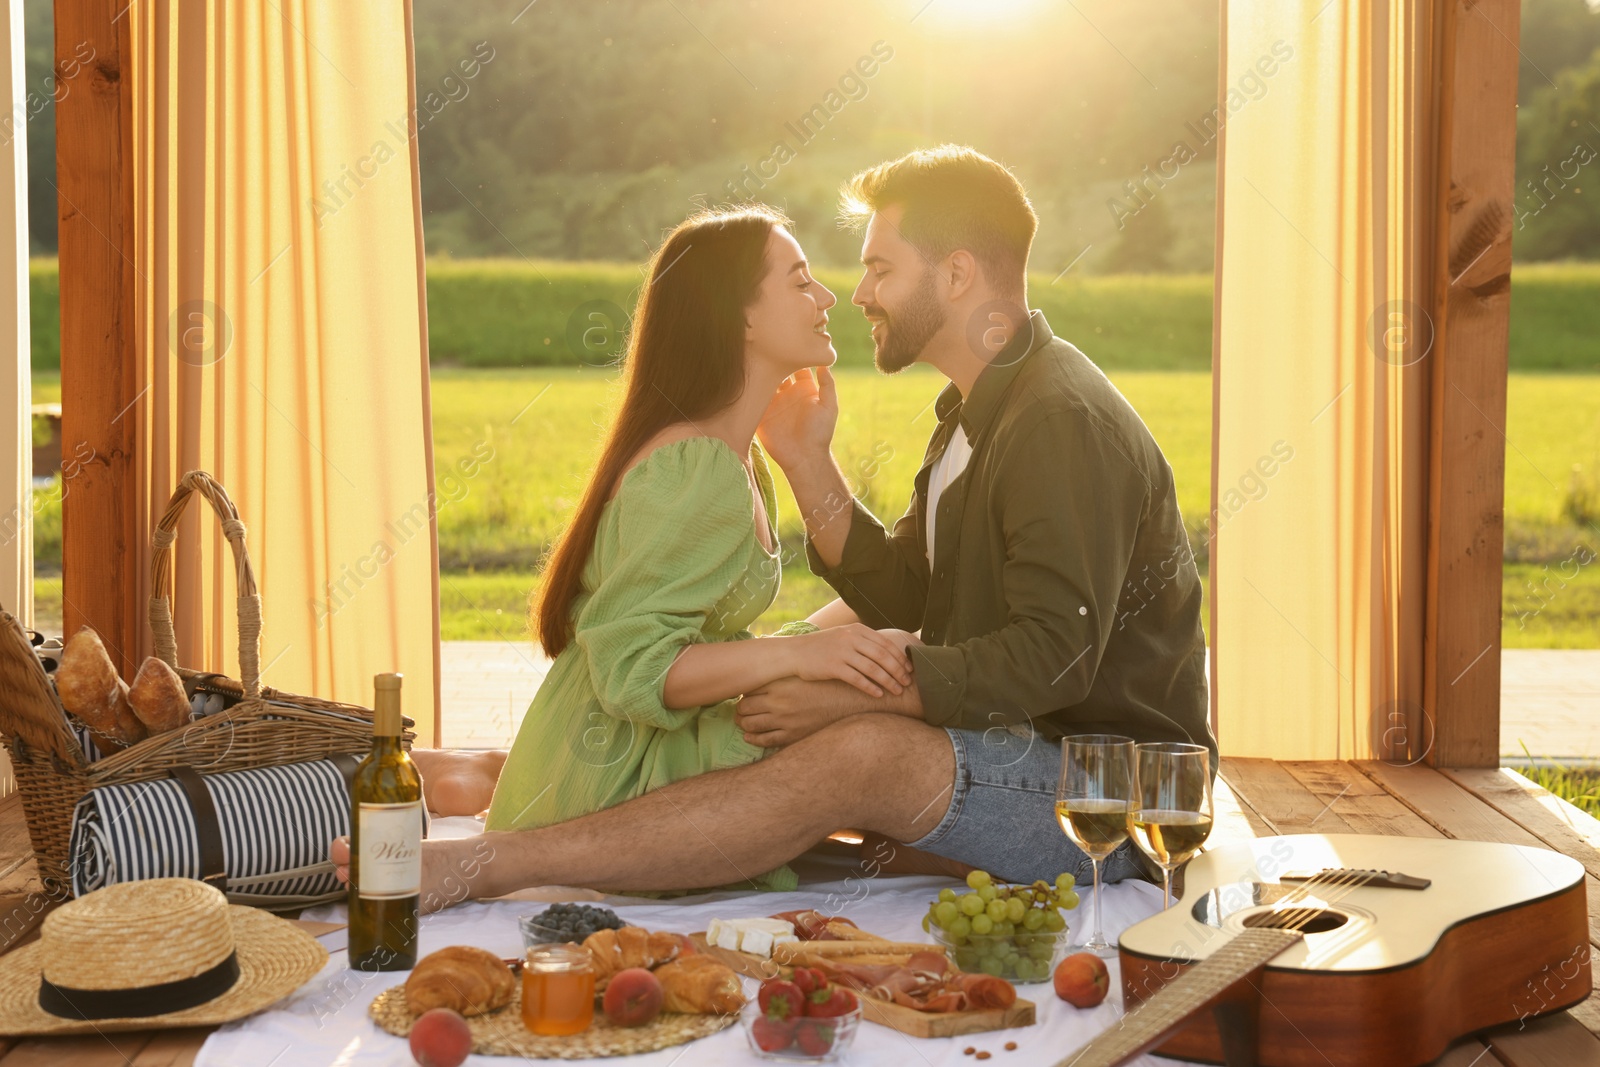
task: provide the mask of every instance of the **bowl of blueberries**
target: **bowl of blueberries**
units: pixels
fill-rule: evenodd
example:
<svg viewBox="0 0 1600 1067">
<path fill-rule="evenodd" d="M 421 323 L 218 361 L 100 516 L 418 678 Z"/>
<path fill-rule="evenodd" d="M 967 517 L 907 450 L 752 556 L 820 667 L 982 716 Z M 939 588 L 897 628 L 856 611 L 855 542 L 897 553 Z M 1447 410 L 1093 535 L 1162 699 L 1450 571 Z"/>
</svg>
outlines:
<svg viewBox="0 0 1600 1067">
<path fill-rule="evenodd" d="M 536 945 L 567 942 L 580 944 L 591 934 L 604 929 L 619 929 L 626 925 L 615 913 L 608 909 L 578 903 L 558 903 L 539 913 L 520 917 L 519 921 L 525 949 Z"/>
</svg>

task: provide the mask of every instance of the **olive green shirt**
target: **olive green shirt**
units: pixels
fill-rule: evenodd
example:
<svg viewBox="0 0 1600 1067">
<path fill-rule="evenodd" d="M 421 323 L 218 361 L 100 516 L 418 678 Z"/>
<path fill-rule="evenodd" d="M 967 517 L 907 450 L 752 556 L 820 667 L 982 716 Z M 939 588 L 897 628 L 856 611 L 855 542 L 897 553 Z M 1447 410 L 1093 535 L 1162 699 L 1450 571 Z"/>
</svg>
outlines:
<svg viewBox="0 0 1600 1067">
<path fill-rule="evenodd" d="M 969 730 L 1031 726 L 1046 740 L 1083 732 L 1121 733 L 1140 741 L 1188 741 L 1209 746 L 1216 769 L 1216 744 L 1209 721 L 1200 582 L 1175 495 L 1172 470 L 1140 417 L 1101 371 L 1073 345 L 1054 337 L 1041 312 L 1033 311 L 1029 323 L 978 377 L 966 401 L 953 383 L 936 400 L 938 419 L 907 510 L 888 530 L 857 500 L 840 565 L 829 568 L 808 542 L 808 561 L 867 625 L 920 631 L 924 645 L 910 647 L 925 722 Z M 932 567 L 927 559 L 924 515 L 930 470 L 960 424 L 973 450 L 967 466 L 938 499 Z"/>
</svg>

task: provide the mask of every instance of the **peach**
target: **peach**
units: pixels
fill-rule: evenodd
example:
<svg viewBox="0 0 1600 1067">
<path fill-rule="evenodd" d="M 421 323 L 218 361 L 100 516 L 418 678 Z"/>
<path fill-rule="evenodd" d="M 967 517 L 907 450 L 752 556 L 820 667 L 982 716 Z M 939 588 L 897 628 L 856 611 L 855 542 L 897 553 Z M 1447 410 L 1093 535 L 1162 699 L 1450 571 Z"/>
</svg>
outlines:
<svg viewBox="0 0 1600 1067">
<path fill-rule="evenodd" d="M 459 1067 L 471 1052 L 472 1038 L 467 1022 L 459 1013 L 448 1008 L 436 1008 L 426 1012 L 417 1019 L 410 1032 L 409 1041 L 412 1056 L 421 1067 Z"/>
<path fill-rule="evenodd" d="M 616 1025 L 629 1027 L 647 1024 L 659 1014 L 664 1000 L 663 988 L 655 975 L 643 968 L 629 968 L 619 972 L 611 978 L 604 993 L 602 1005 L 605 1015 Z"/>
<path fill-rule="evenodd" d="M 1092 953 L 1080 952 L 1063 959 L 1054 972 L 1053 983 L 1057 996 L 1079 1008 L 1093 1007 L 1100 1004 L 1106 997 L 1109 987 L 1109 976 L 1105 963 Z"/>
</svg>

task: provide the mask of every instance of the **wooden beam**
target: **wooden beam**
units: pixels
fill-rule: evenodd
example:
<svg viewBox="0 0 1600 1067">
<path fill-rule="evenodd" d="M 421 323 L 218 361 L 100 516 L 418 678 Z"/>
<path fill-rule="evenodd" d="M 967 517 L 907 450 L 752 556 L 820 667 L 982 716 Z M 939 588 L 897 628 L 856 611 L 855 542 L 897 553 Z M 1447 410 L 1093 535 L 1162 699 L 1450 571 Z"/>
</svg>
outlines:
<svg viewBox="0 0 1600 1067">
<path fill-rule="evenodd" d="M 63 443 L 70 462 L 63 504 L 63 626 L 69 635 L 85 624 L 95 627 L 125 678 L 134 675 L 136 640 L 143 623 L 131 570 L 145 558 L 136 504 L 140 481 L 135 470 L 138 386 L 134 330 L 135 288 L 130 17 L 126 17 L 126 0 L 55 0 L 54 24 L 57 79 L 73 86 L 56 103 Z"/>
<path fill-rule="evenodd" d="M 1427 759 L 1438 767 L 1492 767 L 1498 764 L 1506 385 L 1514 179 L 1519 0 L 1443 0 L 1438 21 L 1436 203 L 1430 316 L 1435 330 L 1431 362 L 1429 514 L 1424 646 L 1424 705 L 1434 724 L 1434 743 Z"/>
</svg>

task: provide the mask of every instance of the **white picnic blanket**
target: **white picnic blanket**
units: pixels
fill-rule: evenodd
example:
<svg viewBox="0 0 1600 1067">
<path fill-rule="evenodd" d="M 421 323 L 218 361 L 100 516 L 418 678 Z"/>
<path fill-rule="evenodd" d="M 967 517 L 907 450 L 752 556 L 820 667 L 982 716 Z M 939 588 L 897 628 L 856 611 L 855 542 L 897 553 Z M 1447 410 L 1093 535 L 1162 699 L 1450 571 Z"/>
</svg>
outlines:
<svg viewBox="0 0 1600 1067">
<path fill-rule="evenodd" d="M 458 905 L 422 918 L 419 953 L 423 955 L 451 944 L 471 944 L 505 957 L 522 953 L 517 919 L 557 900 L 600 901 L 631 924 L 686 933 L 703 930 L 711 918 L 759 915 L 810 907 L 846 914 L 864 928 L 891 938 L 925 940 L 920 918 L 941 887 L 958 885 L 950 879 L 928 876 L 849 877 L 831 881 L 807 881 L 791 893 L 712 893 L 661 901 L 553 887 L 520 892 L 513 897 Z M 368 973 L 349 970 L 344 950 L 345 929 L 322 937 L 332 956 L 322 972 L 277 1006 L 211 1033 L 194 1062 L 197 1067 L 412 1067 L 407 1041 L 380 1030 L 367 1016 L 368 1005 L 382 990 L 404 981 L 408 972 Z M 1121 1010 L 1118 964 L 1110 959 L 1111 994 L 1095 1009 L 1078 1009 L 1056 998 L 1049 983 L 1019 985 L 1020 995 L 1038 1004 L 1035 1026 L 946 1039 L 916 1039 L 864 1022 L 839 1067 L 973 1067 L 962 1050 L 969 1046 L 993 1052 L 995 1067 L 1050 1067 L 1118 1020 Z M 708 1038 L 628 1059 L 631 1067 L 715 1067 L 762 1062 L 750 1052 L 741 1022 Z M 1103 889 L 1104 930 L 1113 942 L 1124 928 L 1160 910 L 1161 888 L 1129 880 Z M 468 817 L 435 819 L 429 837 L 459 837 L 481 832 L 481 822 Z M 1079 910 L 1069 914 L 1070 928 L 1079 932 L 1091 919 L 1091 901 L 1085 888 Z M 344 922 L 343 904 L 308 910 L 303 918 Z M 472 1054 L 466 1067 L 507 1067 L 513 1059 Z M 1130 1062 L 1137 1067 L 1163 1067 L 1174 1062 L 1146 1055 Z M 753 999 L 757 982 L 745 978 L 746 991 Z M 1004 1051 L 1006 1041 L 1016 1041 L 1016 1051 Z"/>
</svg>

